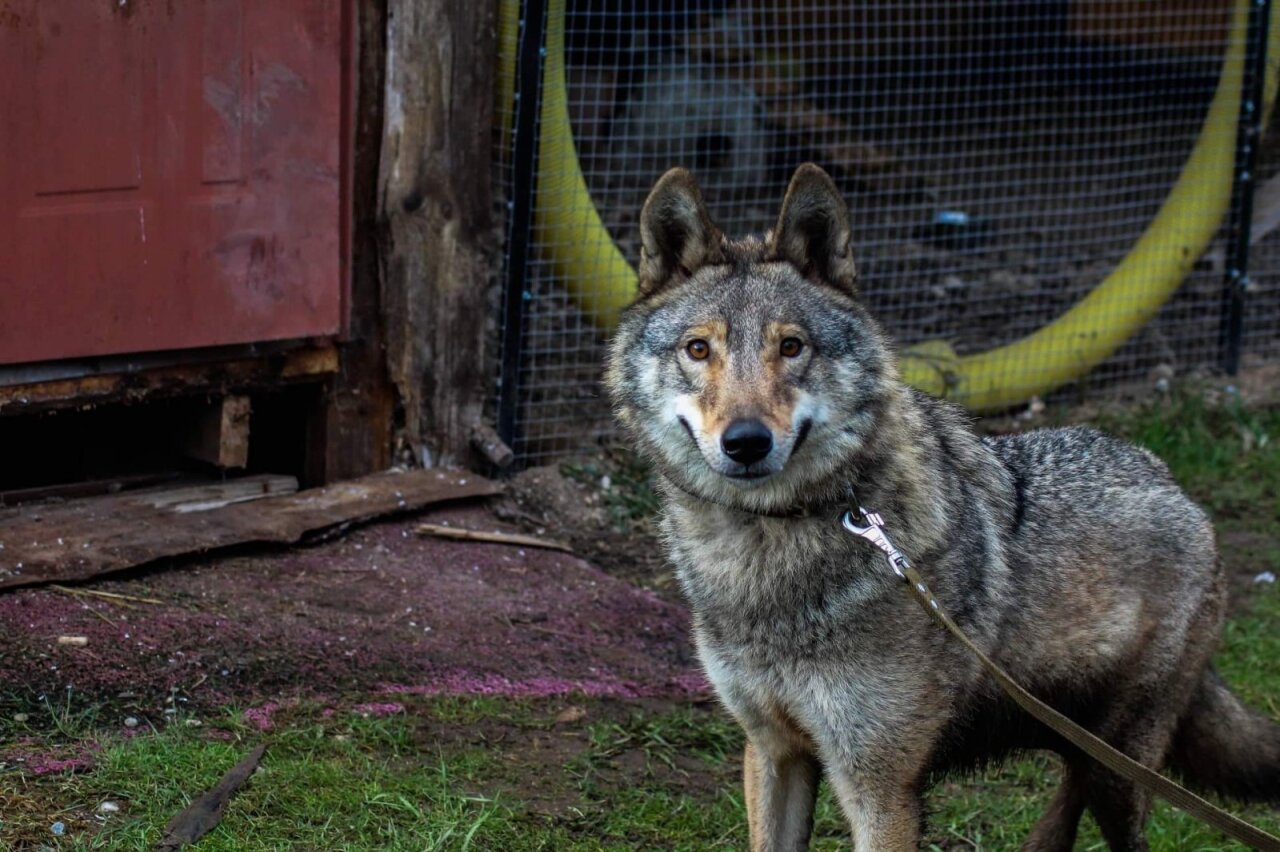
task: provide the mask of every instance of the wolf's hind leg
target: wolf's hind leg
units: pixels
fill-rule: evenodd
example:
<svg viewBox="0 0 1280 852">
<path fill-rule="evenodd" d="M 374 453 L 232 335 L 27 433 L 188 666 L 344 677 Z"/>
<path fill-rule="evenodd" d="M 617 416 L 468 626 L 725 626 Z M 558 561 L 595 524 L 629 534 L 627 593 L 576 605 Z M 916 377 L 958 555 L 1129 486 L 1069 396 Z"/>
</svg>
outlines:
<svg viewBox="0 0 1280 852">
<path fill-rule="evenodd" d="M 1145 832 L 1145 826 L 1149 815 L 1151 795 L 1138 787 L 1111 774 L 1105 770 L 1099 769 L 1093 772 L 1090 784 L 1088 805 L 1111 852 L 1148 852 L 1149 847 Z"/>
<path fill-rule="evenodd" d="M 743 760 L 744 792 L 750 835 L 750 847 L 753 852 L 795 852 L 807 849 L 812 828 L 814 807 L 820 778 L 820 768 L 816 759 L 810 755 L 793 753 L 780 757 L 771 757 L 760 748 L 748 741 Z"/>
<path fill-rule="evenodd" d="M 1084 810 L 1087 795 L 1088 769 L 1076 762 L 1064 762 L 1062 781 L 1048 807 L 1036 824 L 1022 848 L 1023 852 L 1070 852 L 1074 847 L 1079 822 Z"/>
<path fill-rule="evenodd" d="M 1151 794 L 1141 787 L 1123 779 L 1094 761 L 1089 763 L 1087 784 L 1087 806 L 1112 852 L 1146 852 L 1149 848 L 1145 830 L 1151 807 Z M 1096 732 L 1106 741 L 1135 760 L 1156 771 L 1162 771 L 1181 704 L 1175 704 L 1172 710 L 1163 701 L 1151 703 L 1144 701 L 1145 707 L 1120 706 L 1113 709 L 1113 718 L 1120 717 L 1126 720 L 1119 726 L 1104 720 Z M 1185 695 L 1184 673 L 1179 672 L 1153 694 L 1167 696 Z M 1153 693 L 1132 689 L 1137 695 L 1149 695 Z"/>
</svg>

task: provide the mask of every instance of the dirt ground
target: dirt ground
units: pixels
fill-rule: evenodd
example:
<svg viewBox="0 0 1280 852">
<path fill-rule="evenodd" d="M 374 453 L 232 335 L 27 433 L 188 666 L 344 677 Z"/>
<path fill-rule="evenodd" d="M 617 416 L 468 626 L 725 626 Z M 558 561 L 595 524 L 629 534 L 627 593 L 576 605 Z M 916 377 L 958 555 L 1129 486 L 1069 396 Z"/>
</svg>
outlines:
<svg viewBox="0 0 1280 852">
<path fill-rule="evenodd" d="M 42 587 L 0 594 L 0 710 L 20 711 L 47 698 L 115 708 L 121 717 L 159 718 L 176 704 L 192 710 L 225 706 L 268 707 L 297 696 L 375 695 L 491 694 L 537 697 L 581 693 L 595 697 L 672 699 L 706 695 L 688 639 L 687 613 L 648 516 L 618 521 L 617 465 L 532 467 L 508 482 L 504 497 L 424 513 L 415 518 L 372 524 L 319 545 L 295 548 L 250 548 L 136 570 L 83 588 L 157 601 L 111 600 Z M 518 530 L 568 541 L 576 553 L 420 537 L 412 528 L 422 520 L 484 530 Z M 1238 607 L 1254 589 L 1264 546 L 1249 529 L 1225 529 L 1220 541 Z M 1001 432 L 1043 424 L 1010 421 L 991 424 Z"/>
<path fill-rule="evenodd" d="M 590 696 L 673 697 L 699 694 L 704 687 L 688 646 L 686 612 L 668 600 L 613 577 L 575 556 L 555 551 L 421 537 L 411 531 L 418 519 L 488 530 L 503 526 L 482 503 L 424 513 L 420 518 L 374 524 L 319 546 L 290 549 L 255 549 L 161 566 L 93 584 L 94 590 L 156 600 L 162 603 L 91 598 L 50 589 L 21 590 L 0 596 L 0 689 L 15 704 L 37 703 L 44 696 L 112 707 L 123 717 L 158 718 L 176 703 L 191 709 L 227 705 L 269 707 L 298 694 L 316 697 L 352 692 L 377 695 L 486 694 L 541 696 L 580 692 Z"/>
</svg>

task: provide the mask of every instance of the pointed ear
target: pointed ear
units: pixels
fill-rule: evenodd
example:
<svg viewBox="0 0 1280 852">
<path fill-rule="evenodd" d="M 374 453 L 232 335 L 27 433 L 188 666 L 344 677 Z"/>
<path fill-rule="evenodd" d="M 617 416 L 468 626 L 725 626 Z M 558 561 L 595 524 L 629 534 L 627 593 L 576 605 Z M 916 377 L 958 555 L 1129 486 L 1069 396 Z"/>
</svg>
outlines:
<svg viewBox="0 0 1280 852">
<path fill-rule="evenodd" d="M 638 288 L 641 299 L 650 296 L 672 283 L 691 277 L 703 264 L 721 261 L 721 234 L 711 221 L 704 204 L 699 187 L 690 172 L 681 168 L 674 168 L 665 173 L 656 183 L 643 207 L 640 220 L 641 254 L 638 272 Z"/>
<path fill-rule="evenodd" d="M 855 281 L 857 274 L 852 250 L 849 208 L 838 188 L 825 171 L 811 163 L 805 163 L 796 170 L 786 193 L 778 221 L 770 237 L 769 255 L 772 259 L 790 261 L 802 274 L 813 275 L 851 295 L 856 295 Z"/>
</svg>

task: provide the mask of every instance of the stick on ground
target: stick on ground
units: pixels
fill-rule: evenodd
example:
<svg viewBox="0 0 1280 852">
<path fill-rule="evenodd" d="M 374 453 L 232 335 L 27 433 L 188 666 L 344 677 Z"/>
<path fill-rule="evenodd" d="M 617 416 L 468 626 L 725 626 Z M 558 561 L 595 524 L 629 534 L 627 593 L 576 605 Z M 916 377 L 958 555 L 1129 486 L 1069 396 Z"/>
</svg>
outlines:
<svg viewBox="0 0 1280 852">
<path fill-rule="evenodd" d="M 186 844 L 193 843 L 214 828 L 221 819 L 229 800 L 252 774 L 257 767 L 266 749 L 266 744 L 261 744 L 226 773 L 216 786 L 196 799 L 184 810 L 172 819 L 166 827 L 165 835 L 155 848 L 155 852 L 175 852 Z"/>
<path fill-rule="evenodd" d="M 427 523 L 423 523 L 415 527 L 415 534 L 460 540 L 479 541 L 484 542 L 572 552 L 571 546 L 564 542 L 521 534 L 467 529 Z"/>
<path fill-rule="evenodd" d="M 97 598 L 113 602 L 128 601 L 164 606 L 165 602 L 159 599 L 122 594 L 93 589 L 69 587 L 57 584 L 49 584 L 48 588 L 61 593 L 76 596 Z"/>
</svg>

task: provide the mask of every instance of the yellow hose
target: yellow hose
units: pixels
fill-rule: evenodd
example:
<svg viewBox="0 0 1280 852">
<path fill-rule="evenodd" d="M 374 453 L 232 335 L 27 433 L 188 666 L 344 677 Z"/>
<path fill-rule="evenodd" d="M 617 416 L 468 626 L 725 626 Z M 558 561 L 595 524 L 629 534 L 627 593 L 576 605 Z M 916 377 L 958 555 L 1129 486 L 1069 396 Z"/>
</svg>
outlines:
<svg viewBox="0 0 1280 852">
<path fill-rule="evenodd" d="M 908 383 L 934 394 L 954 399 L 979 412 L 1008 407 L 1077 379 L 1104 360 L 1151 319 L 1180 284 L 1217 232 L 1230 200 L 1247 28 L 1247 2 L 1238 2 L 1236 8 L 1218 86 L 1193 151 L 1164 204 L 1131 251 L 1108 277 L 1062 316 L 1028 336 L 999 348 L 959 358 L 938 340 L 906 351 L 902 360 L 903 377 Z M 1277 74 L 1269 61 L 1265 84 L 1267 105 L 1274 99 Z M 1269 54 L 1273 56 L 1280 16 L 1273 16 L 1269 36 Z"/>
<path fill-rule="evenodd" d="M 1179 285 L 1217 232 L 1230 200 L 1248 20 L 1248 0 L 1236 4 L 1218 85 L 1195 146 L 1167 199 L 1128 255 L 1101 283 L 1062 316 L 1024 338 L 990 351 L 959 357 L 945 341 L 933 340 L 902 352 L 902 378 L 919 389 L 963 403 L 975 412 L 1007 408 L 1078 378 L 1103 361 L 1150 320 Z M 605 229 L 594 206 L 577 157 L 568 113 L 564 61 L 564 0 L 549 0 L 542 98 L 535 226 L 542 252 L 583 311 L 603 330 L 613 327 L 621 309 L 635 297 L 635 273 Z M 500 92 L 512 92 L 519 0 L 501 0 L 502 63 L 499 70 Z M 1272 15 L 1269 36 L 1263 113 L 1267 116 L 1276 95 L 1280 15 Z"/>
</svg>

